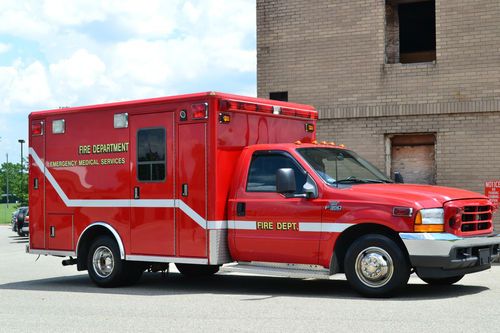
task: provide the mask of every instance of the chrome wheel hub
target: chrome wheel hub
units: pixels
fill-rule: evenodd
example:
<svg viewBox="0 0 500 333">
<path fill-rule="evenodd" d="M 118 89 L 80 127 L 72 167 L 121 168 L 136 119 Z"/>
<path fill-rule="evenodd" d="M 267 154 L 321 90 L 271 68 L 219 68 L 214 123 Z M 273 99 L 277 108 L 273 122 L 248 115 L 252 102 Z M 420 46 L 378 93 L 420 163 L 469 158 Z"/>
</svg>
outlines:
<svg viewBox="0 0 500 333">
<path fill-rule="evenodd" d="M 355 271 L 359 279 L 367 286 L 376 288 L 381 287 L 388 283 L 394 272 L 394 268 L 392 259 L 388 253 L 384 249 L 377 247 L 370 247 L 360 252 L 356 259 L 355 267 Z"/>
<path fill-rule="evenodd" d="M 104 246 L 99 246 L 95 251 L 93 257 L 93 266 L 94 270 L 99 277 L 104 278 L 108 277 L 113 272 L 114 268 L 114 257 L 112 251 L 108 247 Z"/>
</svg>

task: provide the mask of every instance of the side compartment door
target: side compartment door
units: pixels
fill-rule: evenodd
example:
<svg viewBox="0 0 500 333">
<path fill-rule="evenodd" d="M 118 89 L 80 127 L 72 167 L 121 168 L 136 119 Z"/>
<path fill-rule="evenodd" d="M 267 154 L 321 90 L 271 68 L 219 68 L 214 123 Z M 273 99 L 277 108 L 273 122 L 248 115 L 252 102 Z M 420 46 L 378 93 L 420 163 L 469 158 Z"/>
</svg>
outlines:
<svg viewBox="0 0 500 333">
<path fill-rule="evenodd" d="M 178 139 L 177 178 L 176 180 L 178 204 L 177 215 L 177 232 L 178 256 L 185 257 L 207 257 L 207 232 L 206 228 L 207 210 L 207 125 L 205 121 L 201 123 L 182 123 L 178 125 Z"/>
<path fill-rule="evenodd" d="M 151 255 L 164 256 L 175 255 L 175 247 L 174 190 L 173 163 L 174 159 L 173 140 L 173 112 L 136 115 L 130 117 L 130 135 L 131 185 L 131 220 L 130 224 L 131 246 L 131 253 L 137 255 Z"/>
<path fill-rule="evenodd" d="M 296 186 L 296 194 L 301 194 L 307 178 L 307 173 L 291 155 L 283 151 L 257 151 L 253 154 L 247 178 L 245 191 L 244 189 L 235 201 L 238 221 L 234 221 L 236 253 L 239 261 L 254 261 L 305 264 L 318 264 L 322 202 L 318 199 L 300 198 L 287 198 L 283 195 L 276 192 L 276 172 L 282 168 L 290 168 L 294 170 Z"/>
</svg>

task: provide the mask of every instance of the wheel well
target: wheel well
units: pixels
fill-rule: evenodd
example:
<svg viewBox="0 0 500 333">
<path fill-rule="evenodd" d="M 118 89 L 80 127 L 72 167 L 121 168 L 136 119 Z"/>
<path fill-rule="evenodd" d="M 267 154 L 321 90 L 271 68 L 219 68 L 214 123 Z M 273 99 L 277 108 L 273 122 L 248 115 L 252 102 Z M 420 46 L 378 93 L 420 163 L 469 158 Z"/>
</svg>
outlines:
<svg viewBox="0 0 500 333">
<path fill-rule="evenodd" d="M 115 240 L 116 241 L 114 234 L 108 228 L 101 225 L 95 225 L 84 231 L 80 238 L 78 243 L 77 254 L 77 271 L 87 270 L 87 261 L 89 249 L 94 240 L 98 237 L 102 235 L 106 235 Z"/>
<path fill-rule="evenodd" d="M 371 223 L 362 224 L 356 225 L 345 230 L 336 241 L 330 264 L 330 274 L 340 273 L 344 273 L 344 261 L 346 253 L 351 244 L 360 237 L 367 234 L 376 234 L 383 235 L 395 241 L 408 258 L 409 256 L 407 250 L 397 232 L 383 225 Z"/>
</svg>

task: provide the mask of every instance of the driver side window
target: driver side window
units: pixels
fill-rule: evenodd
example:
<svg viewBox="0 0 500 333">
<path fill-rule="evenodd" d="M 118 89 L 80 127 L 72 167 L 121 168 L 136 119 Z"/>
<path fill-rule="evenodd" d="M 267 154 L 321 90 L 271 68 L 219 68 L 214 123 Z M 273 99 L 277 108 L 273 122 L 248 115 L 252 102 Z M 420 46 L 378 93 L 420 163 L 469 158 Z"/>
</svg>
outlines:
<svg viewBox="0 0 500 333">
<path fill-rule="evenodd" d="M 306 173 L 298 164 L 295 160 L 285 154 L 274 153 L 266 154 L 259 153 L 253 155 L 251 163 L 247 183 L 247 192 L 276 192 L 276 172 L 281 168 L 289 168 L 294 169 L 296 185 L 296 192 L 294 193 L 300 194 L 304 193 L 303 186 L 306 181 Z"/>
</svg>

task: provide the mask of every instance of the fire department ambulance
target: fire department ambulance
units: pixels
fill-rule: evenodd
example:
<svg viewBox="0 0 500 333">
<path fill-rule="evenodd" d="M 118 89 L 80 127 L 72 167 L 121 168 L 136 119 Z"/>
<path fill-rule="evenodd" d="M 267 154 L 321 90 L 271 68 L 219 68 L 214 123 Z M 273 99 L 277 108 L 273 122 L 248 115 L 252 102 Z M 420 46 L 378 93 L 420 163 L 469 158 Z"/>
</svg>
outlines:
<svg viewBox="0 0 500 333">
<path fill-rule="evenodd" d="M 171 262 L 185 275 L 212 275 L 222 269 L 232 271 L 303 278 L 328 278 L 335 273 L 345 273 L 348 281 L 355 290 L 366 296 L 387 296 L 405 286 L 412 271 L 429 284 L 451 284 L 460 280 L 465 274 L 485 270 L 499 254 L 500 237 L 493 233 L 492 215 L 496 207 L 483 195 L 463 190 L 434 186 L 395 184 L 367 161 L 341 145 L 316 142 L 315 131 L 317 112 L 310 106 L 211 92 L 171 97 L 35 112 L 29 116 L 29 156 L 30 236 L 28 253 L 70 257 L 62 261 L 64 265 L 76 264 L 78 270 L 87 270 L 92 281 L 102 287 L 135 283 L 145 270 L 165 270 Z"/>
</svg>

